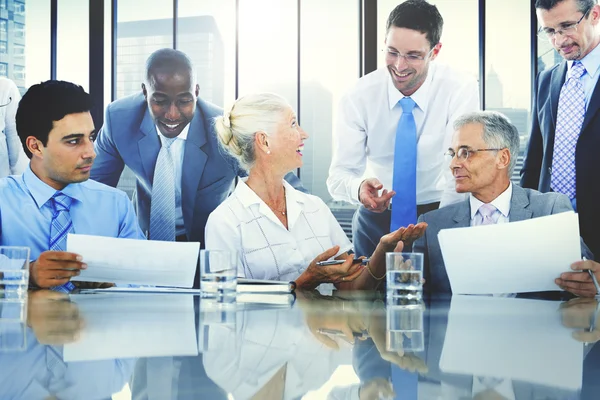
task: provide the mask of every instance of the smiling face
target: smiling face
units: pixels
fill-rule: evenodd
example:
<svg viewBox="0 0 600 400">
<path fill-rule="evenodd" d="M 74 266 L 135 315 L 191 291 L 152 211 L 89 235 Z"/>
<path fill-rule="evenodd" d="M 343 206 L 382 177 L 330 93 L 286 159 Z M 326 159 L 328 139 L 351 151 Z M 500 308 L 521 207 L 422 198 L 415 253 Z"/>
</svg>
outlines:
<svg viewBox="0 0 600 400">
<path fill-rule="evenodd" d="M 568 34 L 556 34 L 550 40 L 551 44 L 562 57 L 567 60 L 580 60 L 592 51 L 600 42 L 600 36 L 597 32 L 597 26 L 600 16 L 600 9 L 597 5 L 587 12 L 585 17 L 579 9 L 576 0 L 565 0 L 555 5 L 551 10 L 537 9 L 536 12 L 541 29 L 549 29 L 556 32 L 562 28 L 570 26 L 576 26 L 576 29 L 572 29 Z M 575 25 L 580 20 L 579 24 Z"/>
<path fill-rule="evenodd" d="M 53 127 L 49 134 L 46 146 L 39 140 L 32 136 L 28 137 L 26 141 L 28 148 L 32 152 L 31 167 L 33 172 L 45 183 L 57 190 L 61 190 L 70 183 L 82 182 L 89 179 L 91 167 L 96 156 L 93 144 L 96 135 L 92 118 L 89 112 L 68 114 L 61 120 L 53 122 Z"/>
<path fill-rule="evenodd" d="M 391 26 L 387 34 L 385 42 L 386 50 L 386 64 L 394 85 L 403 95 L 408 96 L 412 95 L 423 83 L 427 76 L 430 62 L 436 58 L 441 48 L 440 42 L 432 48 L 424 33 L 410 29 Z M 403 57 L 395 57 L 391 53 L 399 53 L 403 55 L 411 55 L 420 57 L 425 59 L 418 61 L 409 62 Z"/>
<path fill-rule="evenodd" d="M 196 102 L 199 92 L 199 86 L 194 83 L 190 71 L 184 71 L 173 74 L 162 73 L 158 71 L 152 74 L 153 79 L 151 83 L 147 85 L 143 83 L 142 87 L 152 118 L 162 135 L 168 138 L 172 138 L 177 137 L 192 119 L 196 108 Z"/>
<path fill-rule="evenodd" d="M 455 157 L 450 161 L 450 168 L 456 181 L 455 188 L 457 193 L 472 193 L 476 197 L 485 202 L 491 201 L 507 187 L 509 182 L 507 171 L 510 160 L 509 152 L 507 148 L 497 151 L 481 151 L 471 153 L 467 159 L 462 161 Z M 491 147 L 483 140 L 483 125 L 479 123 L 469 123 L 459 128 L 454 134 L 450 149 L 456 154 L 461 147 L 470 150 L 487 149 Z"/>
<path fill-rule="evenodd" d="M 270 157 L 273 165 L 281 166 L 281 170 L 287 172 L 292 171 L 302 166 L 302 153 L 304 145 L 303 141 L 307 139 L 308 135 L 298 124 L 294 111 L 289 107 L 284 113 L 281 121 L 278 125 L 276 133 L 268 137 L 268 144 L 271 152 Z"/>
</svg>

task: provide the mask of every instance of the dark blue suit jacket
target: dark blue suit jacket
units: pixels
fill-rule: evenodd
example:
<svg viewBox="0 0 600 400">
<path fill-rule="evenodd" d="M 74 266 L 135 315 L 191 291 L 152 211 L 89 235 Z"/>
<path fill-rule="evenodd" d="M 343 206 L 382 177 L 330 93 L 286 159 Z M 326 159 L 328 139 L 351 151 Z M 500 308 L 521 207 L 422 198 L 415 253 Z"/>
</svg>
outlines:
<svg viewBox="0 0 600 400">
<path fill-rule="evenodd" d="M 155 125 L 150 115 L 144 96 L 140 93 L 113 102 L 107 108 L 104 124 L 98 135 L 95 146 L 97 156 L 91 172 L 91 178 L 115 188 L 126 164 L 136 175 L 136 189 L 134 200 L 140 226 L 145 234 L 149 228 L 151 195 L 155 164 L 161 146 Z M 216 106 L 198 98 L 196 108 L 185 145 L 182 173 L 182 206 L 185 229 L 188 241 L 198 241 L 204 246 L 204 229 L 208 216 L 229 194 L 232 189 L 234 179 L 239 170 L 235 161 L 220 150 L 217 136 L 213 128 L 213 118 L 222 114 L 222 110 Z"/>
<path fill-rule="evenodd" d="M 558 102 L 560 91 L 565 79 L 567 68 L 567 63 L 563 62 L 550 69 L 542 72 L 538 76 L 532 113 L 532 123 L 530 139 L 523 167 L 521 171 L 521 186 L 536 189 L 542 192 L 551 191 L 550 182 Z M 575 158 L 576 166 L 576 195 L 581 237 L 596 256 L 600 255 L 600 208 L 597 204 L 600 200 L 600 181 L 599 177 L 600 167 L 600 85 L 597 84 L 590 100 L 576 148 Z"/>
</svg>

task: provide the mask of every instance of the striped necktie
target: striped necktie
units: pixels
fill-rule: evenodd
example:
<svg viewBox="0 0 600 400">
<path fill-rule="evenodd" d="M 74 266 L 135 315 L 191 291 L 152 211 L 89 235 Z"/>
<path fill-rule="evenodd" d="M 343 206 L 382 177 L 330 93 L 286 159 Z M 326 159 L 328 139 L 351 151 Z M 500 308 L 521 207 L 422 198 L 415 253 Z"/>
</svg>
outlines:
<svg viewBox="0 0 600 400">
<path fill-rule="evenodd" d="M 406 226 L 417 223 L 416 187 L 417 143 L 417 130 L 415 120 L 413 114 L 413 110 L 416 105 L 415 101 L 409 97 L 405 97 L 397 103 L 402 107 L 403 112 L 399 121 L 396 133 L 394 154 L 393 183 L 392 187 L 396 194 L 393 199 L 393 204 L 391 212 L 391 220 L 390 231 L 394 231 L 402 226 Z"/>
<path fill-rule="evenodd" d="M 73 200 L 68 196 L 58 190 L 50 200 L 53 211 L 53 215 L 50 227 L 49 246 L 49 250 L 54 251 L 66 251 L 67 235 L 74 232 L 72 220 L 70 214 L 70 208 Z M 52 288 L 53 290 L 68 293 L 76 287 L 71 282 L 67 282 L 66 284 Z"/>
<path fill-rule="evenodd" d="M 585 72 L 585 68 L 581 62 L 575 61 L 568 72 L 566 80 L 561 89 L 559 97 L 551 174 L 551 187 L 554 191 L 566 194 L 571 199 L 576 198 L 576 182 L 575 175 L 576 171 L 575 158 L 576 147 L 585 115 L 585 95 L 581 78 Z"/>
<path fill-rule="evenodd" d="M 171 241 L 175 240 L 176 225 L 175 206 L 176 208 L 175 195 L 175 172 L 174 165 L 170 149 L 176 138 L 167 138 L 161 135 L 162 146 L 158 155 L 155 167 L 153 182 L 150 217 L 150 228 L 149 235 L 151 240 Z"/>
</svg>

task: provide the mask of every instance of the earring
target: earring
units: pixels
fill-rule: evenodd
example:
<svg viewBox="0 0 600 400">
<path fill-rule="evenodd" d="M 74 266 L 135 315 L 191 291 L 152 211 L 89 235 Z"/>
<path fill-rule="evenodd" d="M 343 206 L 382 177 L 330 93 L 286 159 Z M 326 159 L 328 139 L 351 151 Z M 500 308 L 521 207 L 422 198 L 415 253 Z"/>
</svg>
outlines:
<svg viewBox="0 0 600 400">
<path fill-rule="evenodd" d="M 271 154 L 271 151 L 269 150 L 267 150 L 267 154 Z"/>
</svg>

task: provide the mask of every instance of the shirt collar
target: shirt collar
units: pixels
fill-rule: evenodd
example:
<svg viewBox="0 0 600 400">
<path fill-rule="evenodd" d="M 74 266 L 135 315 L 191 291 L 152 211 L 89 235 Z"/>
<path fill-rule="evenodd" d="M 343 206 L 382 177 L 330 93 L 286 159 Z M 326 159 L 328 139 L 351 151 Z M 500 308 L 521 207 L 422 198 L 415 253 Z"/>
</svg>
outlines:
<svg viewBox="0 0 600 400">
<path fill-rule="evenodd" d="M 427 101 L 435 68 L 435 64 L 431 62 L 426 79 L 416 92 L 410 96 L 415 102 L 417 106 L 425 114 L 427 110 Z M 388 71 L 387 77 L 388 85 L 388 98 L 390 110 L 394 108 L 402 98 L 406 97 L 395 87 L 391 76 Z"/>
<path fill-rule="evenodd" d="M 244 177 L 239 179 L 236 189 L 237 194 L 239 200 L 246 209 L 253 204 L 266 204 L 246 183 L 248 177 Z M 296 190 L 286 181 L 284 179 L 283 183 L 285 190 L 286 203 L 289 211 L 290 204 L 295 203 L 304 203 L 304 199 L 300 197 Z"/>
<path fill-rule="evenodd" d="M 181 132 L 176 138 L 177 139 L 187 140 L 188 132 L 189 134 L 189 129 L 191 122 L 185 126 Z M 157 125 L 155 125 L 156 131 L 160 139 L 162 144 L 164 143 L 163 141 L 165 137 L 161 134 L 159 129 Z"/>
<path fill-rule="evenodd" d="M 35 201 L 39 209 L 57 192 L 57 190 L 48 185 L 38 178 L 32 171 L 29 165 L 23 173 L 23 179 L 26 186 Z M 82 197 L 81 187 L 81 183 L 71 183 L 61 190 L 61 192 L 75 200 L 81 201 Z"/>
<path fill-rule="evenodd" d="M 512 181 L 506 190 L 493 200 L 490 204 L 494 205 L 501 213 L 504 217 L 508 217 L 510 210 L 510 205 L 512 197 Z M 480 206 L 485 204 L 470 193 L 469 197 L 470 205 L 471 216 L 471 220 L 474 219 L 475 215 L 480 207 Z"/>
<path fill-rule="evenodd" d="M 587 74 L 593 79 L 600 67 L 600 45 L 597 45 L 593 50 L 582 59 L 580 60 L 585 68 Z M 568 64 L 568 69 L 570 70 L 574 62 L 575 61 L 571 60 L 567 62 Z"/>
</svg>

